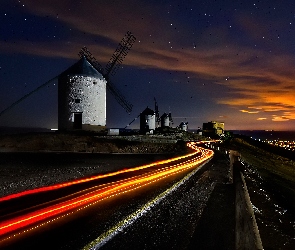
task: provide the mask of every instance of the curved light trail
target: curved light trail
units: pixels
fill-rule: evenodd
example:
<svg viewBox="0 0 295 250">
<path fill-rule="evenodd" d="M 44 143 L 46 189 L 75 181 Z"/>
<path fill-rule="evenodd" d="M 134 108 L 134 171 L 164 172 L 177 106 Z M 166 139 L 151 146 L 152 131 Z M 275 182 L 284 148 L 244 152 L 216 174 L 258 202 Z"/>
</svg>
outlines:
<svg viewBox="0 0 295 250">
<path fill-rule="evenodd" d="M 2 197 L 0 197 L 0 202 L 12 199 L 21 197 L 27 195 L 43 192 L 54 190 L 70 186 L 87 182 L 104 178 L 118 175 L 124 173 L 132 172 L 152 167 L 160 165 L 165 164 L 183 159 L 188 158 L 195 155 L 199 153 L 198 149 L 197 151 L 186 155 L 164 160 L 149 164 L 140 166 L 134 168 L 124 169 L 114 172 L 99 175 L 91 177 L 62 183 L 54 185 L 42 187 L 13 194 Z"/>
<path fill-rule="evenodd" d="M 173 162 L 181 159 L 190 158 L 182 162 L 162 167 L 143 174 L 106 184 L 93 187 L 83 191 L 83 193 L 75 197 L 70 196 L 65 200 L 35 211 L 0 222 L 0 237 L 20 229 L 39 223 L 47 224 L 43 220 L 50 220 L 56 216 L 61 216 L 66 213 L 72 213 L 74 209 L 76 211 L 94 204 L 100 201 L 131 191 L 150 184 L 173 175 L 193 168 L 207 160 L 213 156 L 213 151 L 199 147 L 194 143 L 186 144 L 196 152 L 182 157 L 176 157 L 172 159 L 162 161 L 130 169 L 123 170 L 77 181 L 70 182 L 59 185 L 54 185 L 53 190 L 67 184 L 67 186 L 76 184 L 80 182 L 84 182 L 99 178 L 116 175 L 122 173 L 139 170 L 153 166 Z M 34 192 L 43 192 L 43 189 L 35 189 Z M 51 187 L 47 187 L 49 191 Z"/>
</svg>

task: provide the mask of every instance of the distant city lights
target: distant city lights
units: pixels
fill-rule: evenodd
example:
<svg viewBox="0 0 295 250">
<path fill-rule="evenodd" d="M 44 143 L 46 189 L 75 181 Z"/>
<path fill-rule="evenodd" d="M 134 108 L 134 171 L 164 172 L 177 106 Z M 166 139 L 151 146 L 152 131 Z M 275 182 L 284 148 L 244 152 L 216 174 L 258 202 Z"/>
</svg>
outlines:
<svg viewBox="0 0 295 250">
<path fill-rule="evenodd" d="M 295 151 L 295 140 L 269 140 L 265 139 L 265 140 L 260 139 L 256 139 L 252 137 L 251 138 L 255 140 L 256 140 L 273 145 L 274 146 L 281 147 L 287 150 L 291 151 Z"/>
<path fill-rule="evenodd" d="M 290 141 L 288 140 L 283 141 L 285 140 L 265 140 L 264 142 L 268 143 L 272 145 L 284 148 L 288 150 L 293 151 L 295 150 L 295 141 L 293 140 Z"/>
</svg>

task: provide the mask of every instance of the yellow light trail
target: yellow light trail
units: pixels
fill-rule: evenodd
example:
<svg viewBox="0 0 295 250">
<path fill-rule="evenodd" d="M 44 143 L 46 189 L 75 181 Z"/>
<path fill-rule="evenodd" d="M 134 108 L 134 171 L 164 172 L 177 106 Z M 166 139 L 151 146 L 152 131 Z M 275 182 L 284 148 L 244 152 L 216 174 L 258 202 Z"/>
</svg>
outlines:
<svg viewBox="0 0 295 250">
<path fill-rule="evenodd" d="M 132 172 L 152 167 L 169 163 L 183 159 L 191 157 L 199 153 L 198 149 L 197 151 L 183 156 L 176 157 L 169 159 L 156 162 L 153 163 L 140 166 L 134 168 L 124 169 L 114 172 L 99 175 L 91 177 L 67 182 L 55 185 L 42 187 L 13 194 L 2 197 L 0 197 L 0 202 L 12 199 L 31 194 L 54 190 L 70 186 L 87 182 L 104 178 L 118 175 L 124 173 Z"/>
</svg>

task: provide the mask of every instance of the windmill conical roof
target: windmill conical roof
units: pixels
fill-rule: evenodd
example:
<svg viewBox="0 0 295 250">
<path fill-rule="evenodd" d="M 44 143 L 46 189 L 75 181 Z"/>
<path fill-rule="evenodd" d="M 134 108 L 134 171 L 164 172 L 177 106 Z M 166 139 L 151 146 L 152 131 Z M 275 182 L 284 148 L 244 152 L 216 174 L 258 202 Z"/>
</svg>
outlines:
<svg viewBox="0 0 295 250">
<path fill-rule="evenodd" d="M 141 113 L 144 115 L 154 115 L 155 113 L 153 110 L 148 107 Z"/>
<path fill-rule="evenodd" d="M 85 57 L 82 57 L 79 61 L 74 64 L 62 73 L 60 74 L 63 75 L 85 75 L 95 77 L 102 77 L 102 74 L 95 69 Z"/>
<path fill-rule="evenodd" d="M 161 117 L 162 118 L 169 117 L 169 116 L 165 111 Z"/>
</svg>

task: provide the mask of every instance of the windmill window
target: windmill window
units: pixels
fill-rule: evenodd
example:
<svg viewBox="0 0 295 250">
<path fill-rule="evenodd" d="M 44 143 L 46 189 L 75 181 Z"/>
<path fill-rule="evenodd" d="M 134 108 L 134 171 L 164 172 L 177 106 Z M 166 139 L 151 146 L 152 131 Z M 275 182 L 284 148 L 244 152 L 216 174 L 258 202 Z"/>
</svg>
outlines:
<svg viewBox="0 0 295 250">
<path fill-rule="evenodd" d="M 75 99 L 75 103 L 80 103 L 80 99 Z"/>
<path fill-rule="evenodd" d="M 95 82 L 94 80 L 93 84 L 97 84 L 96 80 Z"/>
</svg>

